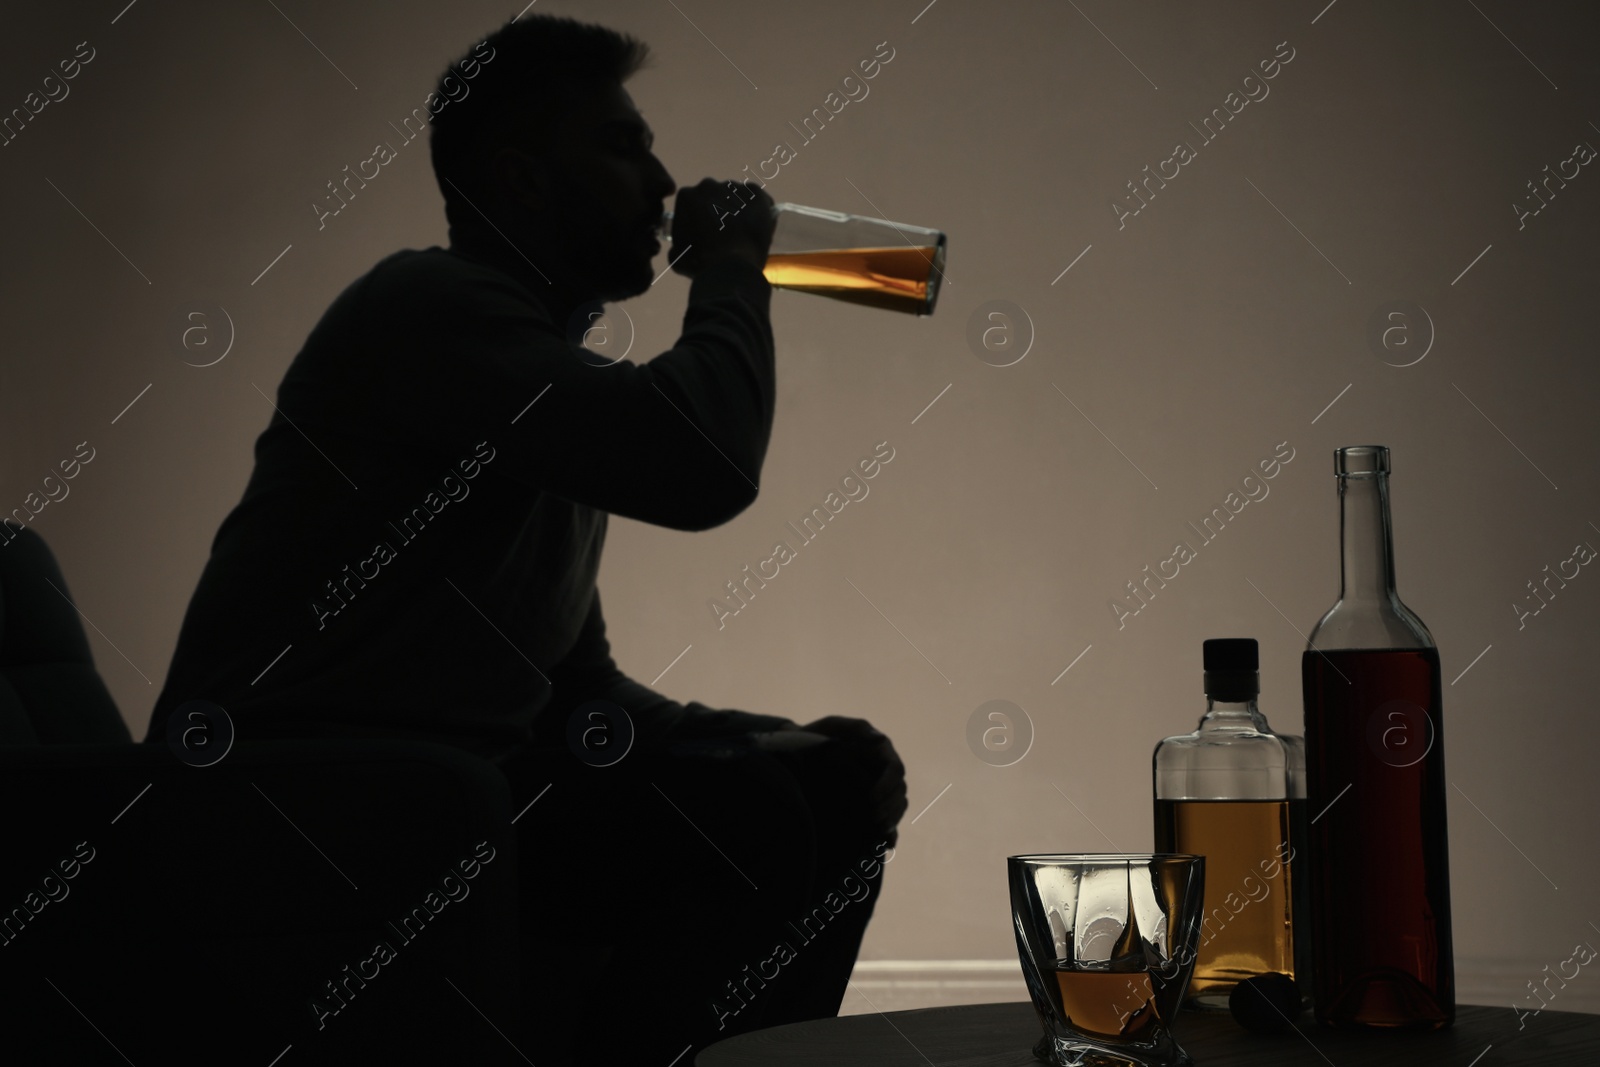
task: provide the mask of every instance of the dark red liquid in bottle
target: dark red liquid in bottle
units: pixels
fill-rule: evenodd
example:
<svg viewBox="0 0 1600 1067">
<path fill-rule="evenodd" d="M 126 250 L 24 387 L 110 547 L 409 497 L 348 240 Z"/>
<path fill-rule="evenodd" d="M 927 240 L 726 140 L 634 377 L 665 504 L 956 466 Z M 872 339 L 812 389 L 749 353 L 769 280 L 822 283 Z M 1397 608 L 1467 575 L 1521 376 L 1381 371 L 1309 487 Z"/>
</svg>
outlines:
<svg viewBox="0 0 1600 1067">
<path fill-rule="evenodd" d="M 1437 649 L 1305 651 L 1302 664 L 1311 856 L 1311 902 L 1317 1021 L 1334 1026 L 1437 1029 L 1452 1024 L 1455 1012 L 1449 897 L 1440 669 Z"/>
</svg>

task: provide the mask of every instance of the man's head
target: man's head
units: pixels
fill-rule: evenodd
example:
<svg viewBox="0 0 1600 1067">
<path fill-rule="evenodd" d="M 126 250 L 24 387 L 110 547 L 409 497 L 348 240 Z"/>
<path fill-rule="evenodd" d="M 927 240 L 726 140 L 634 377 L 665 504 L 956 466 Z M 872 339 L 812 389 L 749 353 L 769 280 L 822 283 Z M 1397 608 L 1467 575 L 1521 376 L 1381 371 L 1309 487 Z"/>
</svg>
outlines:
<svg viewBox="0 0 1600 1067">
<path fill-rule="evenodd" d="M 621 85 L 647 61 L 648 46 L 626 34 L 560 17 L 534 15 L 508 23 L 474 50 L 475 67 L 455 63 L 439 80 L 438 94 L 451 100 L 433 118 L 430 150 L 455 246 L 488 249 L 520 263 L 530 259 L 549 280 L 557 300 L 620 299 L 646 291 L 654 275 L 651 229 L 677 186 L 651 150 L 653 135 Z M 475 70 L 469 84 L 463 81 L 456 67 Z"/>
</svg>

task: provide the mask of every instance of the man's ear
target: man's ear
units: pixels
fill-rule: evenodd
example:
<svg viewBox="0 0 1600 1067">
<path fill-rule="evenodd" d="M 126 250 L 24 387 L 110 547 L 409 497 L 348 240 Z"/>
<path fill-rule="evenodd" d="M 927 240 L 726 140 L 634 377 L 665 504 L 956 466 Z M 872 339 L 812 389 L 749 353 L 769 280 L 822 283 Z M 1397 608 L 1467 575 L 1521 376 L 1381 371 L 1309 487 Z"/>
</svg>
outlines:
<svg viewBox="0 0 1600 1067">
<path fill-rule="evenodd" d="M 507 148 L 499 151 L 490 164 L 497 185 L 511 199 L 524 206 L 535 206 L 546 202 L 550 191 L 550 180 L 547 160 L 521 150 Z"/>
</svg>

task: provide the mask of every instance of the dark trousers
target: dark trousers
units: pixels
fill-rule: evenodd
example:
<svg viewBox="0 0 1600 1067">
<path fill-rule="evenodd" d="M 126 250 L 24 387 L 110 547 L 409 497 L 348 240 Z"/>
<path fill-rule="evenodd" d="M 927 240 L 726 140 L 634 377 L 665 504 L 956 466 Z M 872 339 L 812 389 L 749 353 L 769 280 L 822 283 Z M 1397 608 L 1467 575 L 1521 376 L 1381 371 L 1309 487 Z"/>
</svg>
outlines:
<svg viewBox="0 0 1600 1067">
<path fill-rule="evenodd" d="M 663 1067 L 688 1050 L 680 1065 L 713 1041 L 752 1029 L 836 1014 L 880 888 L 883 859 L 894 843 L 894 832 L 873 827 L 863 798 L 802 755 L 764 751 L 755 734 L 779 720 L 674 703 L 636 683 L 613 675 L 602 686 L 558 687 L 566 698 L 542 711 L 543 735 L 500 761 L 513 789 L 519 847 L 526 1052 L 537 1064 L 607 1062 L 618 1055 Z M 592 766 L 561 738 L 573 711 L 601 694 L 646 727 L 623 758 L 607 766 Z M 685 712 L 680 728 L 652 736 L 647 726 Z"/>
</svg>

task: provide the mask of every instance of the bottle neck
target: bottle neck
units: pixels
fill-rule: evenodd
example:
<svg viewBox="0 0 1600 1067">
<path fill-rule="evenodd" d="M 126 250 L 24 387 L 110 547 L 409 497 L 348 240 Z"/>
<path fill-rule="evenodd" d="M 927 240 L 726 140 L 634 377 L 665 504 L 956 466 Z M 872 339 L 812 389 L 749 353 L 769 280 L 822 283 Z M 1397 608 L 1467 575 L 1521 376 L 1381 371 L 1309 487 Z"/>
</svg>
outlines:
<svg viewBox="0 0 1600 1067">
<path fill-rule="evenodd" d="M 1339 481 L 1341 508 L 1341 600 L 1391 601 L 1395 594 L 1391 524 L 1386 472 L 1361 476 L 1340 476 Z"/>
<path fill-rule="evenodd" d="M 1234 730 L 1247 729 L 1263 732 L 1270 730 L 1266 720 L 1257 707 L 1257 696 L 1241 701 L 1227 701 L 1215 699 L 1207 695 L 1207 710 L 1200 721 L 1199 728 L 1201 733 L 1217 730 Z"/>
</svg>

